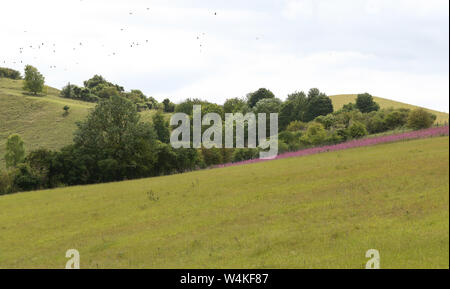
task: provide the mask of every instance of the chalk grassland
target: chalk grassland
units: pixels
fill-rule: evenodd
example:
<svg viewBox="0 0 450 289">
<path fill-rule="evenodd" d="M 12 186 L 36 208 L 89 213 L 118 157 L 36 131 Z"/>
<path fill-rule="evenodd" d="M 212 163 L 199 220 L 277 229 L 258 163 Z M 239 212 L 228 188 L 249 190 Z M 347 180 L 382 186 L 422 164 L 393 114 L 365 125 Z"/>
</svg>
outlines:
<svg viewBox="0 0 450 289">
<path fill-rule="evenodd" d="M 0 196 L 0 268 L 63 268 L 66 262 L 65 251 L 72 248 L 80 250 L 81 268 L 363 268 L 366 262 L 365 251 L 373 248 L 380 251 L 382 268 L 449 268 L 449 137 L 435 137 L 345 150 L 226 168 L 206 170 L 177 175 L 105 184 L 73 187 Z"/>
<path fill-rule="evenodd" d="M 374 97 L 374 100 L 379 104 L 381 108 L 387 108 L 391 107 L 396 108 L 405 108 L 414 109 L 419 107 L 408 104 L 387 99 L 379 97 Z M 343 94 L 341 95 L 334 95 L 329 97 L 332 99 L 334 109 L 340 109 L 343 105 L 351 102 L 355 103 L 357 96 L 356 94 Z M 439 124 L 448 124 L 449 120 L 449 115 L 448 113 L 436 111 L 437 110 L 425 109 L 428 111 L 436 115 L 437 116 L 436 123 Z"/>
<path fill-rule="evenodd" d="M 1 78 L 0 81 L 0 169 L 4 169 L 4 164 L 5 146 L 7 138 L 10 134 L 17 133 L 21 136 L 25 143 L 26 152 L 43 147 L 49 149 L 58 149 L 71 143 L 73 139 L 73 133 L 76 128 L 76 122 L 84 120 L 95 104 L 91 103 L 67 99 L 59 97 L 59 90 L 49 87 L 45 87 L 42 95 L 36 96 L 25 94 L 22 89 L 24 81 Z M 142 120 L 150 122 L 155 110 L 141 112 Z M 66 104 L 70 107 L 69 114 L 65 116 L 63 114 L 63 108 Z"/>
<path fill-rule="evenodd" d="M 73 132 L 76 127 L 75 122 L 82 120 L 86 117 L 90 108 L 93 108 L 93 104 L 58 97 L 59 91 L 49 87 L 47 92 L 47 86 L 43 91 L 48 95 L 40 96 L 33 96 L 25 94 L 22 92 L 23 82 L 21 81 L 6 79 L 0 79 L 0 168 L 4 168 L 4 162 L 5 146 L 7 138 L 10 134 L 16 133 L 20 135 L 25 143 L 26 152 L 42 147 L 50 149 L 56 149 L 71 143 L 73 138 Z M 63 116 L 63 108 L 66 104 L 70 107 L 70 112 L 67 116 Z"/>
</svg>

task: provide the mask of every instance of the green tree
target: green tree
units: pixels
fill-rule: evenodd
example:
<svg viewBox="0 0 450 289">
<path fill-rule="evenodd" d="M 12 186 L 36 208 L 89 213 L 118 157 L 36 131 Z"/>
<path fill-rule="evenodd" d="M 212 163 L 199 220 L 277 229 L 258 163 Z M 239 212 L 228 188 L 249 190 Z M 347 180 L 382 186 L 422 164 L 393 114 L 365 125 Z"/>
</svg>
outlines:
<svg viewBox="0 0 450 289">
<path fill-rule="evenodd" d="M 366 93 L 362 94 L 358 94 L 357 98 L 356 99 L 356 107 L 363 113 L 368 113 L 372 111 L 377 111 L 381 108 L 380 107 L 373 99 L 372 95 L 368 94 L 369 93 Z"/>
<path fill-rule="evenodd" d="M 152 121 L 158 140 L 159 140 L 164 143 L 169 143 L 170 141 L 170 136 L 169 125 L 168 121 L 165 120 L 164 117 L 163 113 L 161 111 L 157 111 L 152 117 Z"/>
<path fill-rule="evenodd" d="M 268 98 L 275 98 L 275 95 L 269 90 L 265 88 L 261 88 L 256 91 L 248 94 L 247 97 L 247 102 L 249 107 L 252 108 L 257 104 L 260 100 Z"/>
<path fill-rule="evenodd" d="M 232 98 L 226 100 L 223 107 L 225 113 L 235 113 L 239 112 L 245 114 L 249 111 L 249 109 L 247 103 L 244 99 L 238 98 Z"/>
<path fill-rule="evenodd" d="M 45 79 L 43 75 L 34 67 L 28 64 L 25 68 L 25 72 L 24 85 L 23 89 L 31 92 L 35 95 L 37 95 L 37 93 L 42 92 L 44 84 Z"/>
<path fill-rule="evenodd" d="M 6 145 L 6 152 L 5 156 L 6 166 L 8 168 L 15 167 L 20 163 L 24 162 L 25 154 L 24 143 L 21 138 L 18 134 L 13 134 L 8 137 Z"/>
<path fill-rule="evenodd" d="M 329 97 L 322 93 L 315 95 L 315 92 L 312 97 L 308 97 L 308 106 L 305 115 L 305 121 L 311 121 L 315 119 L 317 117 L 321 115 L 325 115 L 329 114 L 333 112 L 333 108 L 332 101 Z"/>
<path fill-rule="evenodd" d="M 140 117 L 134 104 L 125 98 L 118 96 L 112 96 L 110 99 L 101 101 L 87 118 L 84 122 L 78 124 L 78 130 L 75 132 L 74 143 L 76 150 L 87 160 L 85 164 L 88 170 L 89 182 L 97 182 L 103 179 L 109 179 L 113 176 L 117 176 L 118 180 L 126 178 L 129 179 L 140 177 L 151 176 L 154 172 L 154 166 L 156 159 L 156 149 L 155 147 L 156 135 L 151 125 L 147 123 L 143 123 L 139 121 Z M 108 168 L 107 175 L 103 175 L 99 167 Z M 114 159 L 116 162 L 109 161 Z"/>
<path fill-rule="evenodd" d="M 164 112 L 174 112 L 175 110 L 175 104 L 171 102 L 168 98 L 167 98 L 163 100 L 163 108 Z"/>
<path fill-rule="evenodd" d="M 409 113 L 407 121 L 407 125 L 408 127 L 416 130 L 419 129 L 423 129 L 431 127 L 435 120 L 436 120 L 436 116 L 432 114 L 421 108 L 420 108 L 410 111 Z"/>
</svg>

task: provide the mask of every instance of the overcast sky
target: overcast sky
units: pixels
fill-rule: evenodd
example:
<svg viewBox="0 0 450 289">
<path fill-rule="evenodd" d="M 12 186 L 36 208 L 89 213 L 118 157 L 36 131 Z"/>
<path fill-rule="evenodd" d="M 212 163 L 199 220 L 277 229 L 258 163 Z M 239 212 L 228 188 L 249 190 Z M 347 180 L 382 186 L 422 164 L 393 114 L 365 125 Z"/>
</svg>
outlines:
<svg viewBox="0 0 450 289">
<path fill-rule="evenodd" d="M 195 97 L 221 103 L 227 98 L 243 96 L 263 86 L 273 91 L 278 98 L 285 99 L 288 93 L 317 87 L 329 95 L 368 92 L 374 95 L 449 112 L 449 0 L 443 0 L 267 0 L 141 1 L 45 0 L 35 1 L 15 0 L 2 3 L 0 11 L 0 65 L 23 71 L 24 64 L 33 64 L 45 75 L 47 84 L 59 88 L 70 82 L 78 85 L 95 74 L 100 74 L 110 81 L 124 86 L 126 90 L 137 89 L 159 100 L 168 97 L 176 103 L 188 97 Z"/>
</svg>

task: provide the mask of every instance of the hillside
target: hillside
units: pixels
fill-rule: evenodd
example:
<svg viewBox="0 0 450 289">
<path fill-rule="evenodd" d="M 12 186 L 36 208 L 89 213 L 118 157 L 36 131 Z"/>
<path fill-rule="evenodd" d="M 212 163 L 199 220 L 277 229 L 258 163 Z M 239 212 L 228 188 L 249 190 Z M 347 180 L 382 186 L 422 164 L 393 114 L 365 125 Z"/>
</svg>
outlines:
<svg viewBox="0 0 450 289">
<path fill-rule="evenodd" d="M 408 104 L 387 99 L 379 97 L 374 97 L 374 101 L 375 101 L 379 104 L 381 108 L 400 108 L 415 109 L 419 107 Z M 335 110 L 342 108 L 342 106 L 351 102 L 355 103 L 355 100 L 358 94 L 344 94 L 340 95 L 334 95 L 329 97 L 332 99 L 333 105 Z M 437 116 L 436 123 L 439 124 L 443 124 L 448 123 L 449 119 L 449 113 L 441 112 L 429 109 L 425 109 L 428 111 L 436 115 Z"/>
<path fill-rule="evenodd" d="M 49 87 L 45 87 L 43 95 L 37 96 L 33 96 L 23 93 L 23 80 L 13 80 L 4 78 L 0 78 L 0 169 L 4 169 L 4 164 L 5 146 L 7 138 L 10 134 L 17 133 L 21 136 L 24 141 L 27 152 L 42 147 L 50 149 L 58 149 L 65 145 L 70 144 L 73 138 L 73 133 L 76 127 L 76 122 L 85 119 L 89 111 L 95 104 L 87 102 L 78 101 L 59 97 L 59 90 Z M 155 111 L 145 111 L 141 113 L 143 121 L 151 121 L 151 117 Z M 67 116 L 63 116 L 63 108 L 66 104 L 70 107 L 70 112 Z"/>
<path fill-rule="evenodd" d="M 10 134 L 17 133 L 21 136 L 25 143 L 26 152 L 41 147 L 52 149 L 59 148 L 72 142 L 72 136 L 73 132 L 76 127 L 75 122 L 82 120 L 87 116 L 89 110 L 94 104 L 58 97 L 59 91 L 50 87 L 44 89 L 45 96 L 32 96 L 24 94 L 22 89 L 23 81 L 2 78 L 0 81 L 0 168 L 4 168 L 4 163 L 5 145 L 7 138 Z M 70 112 L 67 116 L 63 116 L 63 108 L 66 104 L 70 107 Z"/>
<path fill-rule="evenodd" d="M 177 175 L 97 185 L 72 187 L 0 196 L 0 268 L 63 268 L 66 262 L 65 251 L 72 248 L 80 251 L 82 268 L 346 268 L 362 268 L 367 260 L 364 253 L 372 247 L 380 251 L 382 268 L 449 268 L 449 137 L 437 137 L 372 146 L 226 168 L 206 170 Z"/>
</svg>

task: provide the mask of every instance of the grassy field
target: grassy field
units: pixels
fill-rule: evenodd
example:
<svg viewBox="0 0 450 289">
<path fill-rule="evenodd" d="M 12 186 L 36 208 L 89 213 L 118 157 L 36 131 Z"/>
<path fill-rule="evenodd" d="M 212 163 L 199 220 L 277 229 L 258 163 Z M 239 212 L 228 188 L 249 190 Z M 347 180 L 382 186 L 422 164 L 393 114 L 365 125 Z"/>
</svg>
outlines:
<svg viewBox="0 0 450 289">
<path fill-rule="evenodd" d="M 374 100 L 379 104 L 381 108 L 403 108 L 414 109 L 419 107 L 408 104 L 387 99 L 379 97 L 374 97 Z M 351 102 L 355 103 L 357 96 L 356 94 L 344 94 L 340 95 L 334 95 L 329 97 L 332 99 L 333 105 L 335 110 L 342 108 L 342 106 Z M 429 109 L 425 109 L 428 111 L 436 115 L 437 116 L 436 123 L 439 124 L 444 124 L 449 122 L 449 113 L 441 112 Z"/>
<path fill-rule="evenodd" d="M 372 248 L 379 250 L 382 268 L 449 268 L 449 137 L 437 137 L 347 150 L 226 168 L 199 171 L 178 175 L 97 185 L 73 187 L 0 196 L 0 268 L 64 268 L 66 262 L 65 253 L 71 247 L 80 251 L 82 268 L 327 268 L 363 268 L 366 262 L 365 252 Z"/>
</svg>

